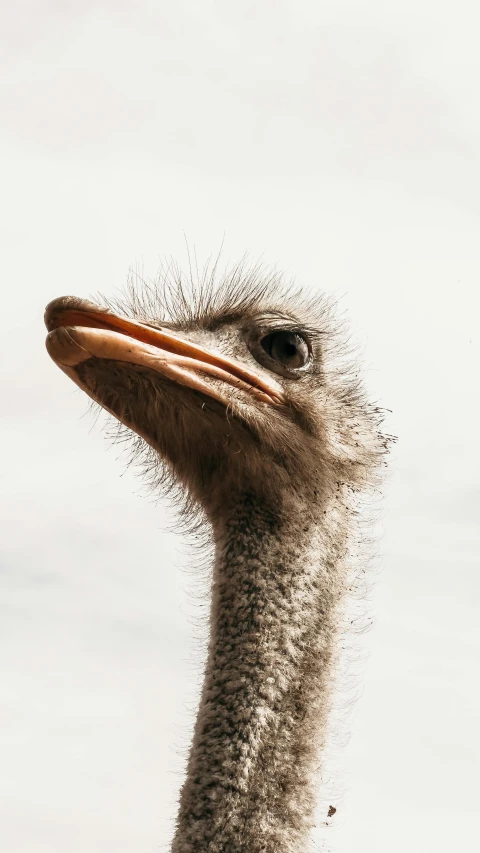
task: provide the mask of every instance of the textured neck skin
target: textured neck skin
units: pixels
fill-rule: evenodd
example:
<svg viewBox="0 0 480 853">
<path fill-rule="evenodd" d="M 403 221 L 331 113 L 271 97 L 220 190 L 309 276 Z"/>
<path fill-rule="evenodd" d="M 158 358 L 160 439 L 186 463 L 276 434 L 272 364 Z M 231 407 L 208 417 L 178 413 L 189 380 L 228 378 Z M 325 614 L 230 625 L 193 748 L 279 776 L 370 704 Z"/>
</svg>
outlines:
<svg viewBox="0 0 480 853">
<path fill-rule="evenodd" d="M 203 689 L 186 780 L 182 792 L 172 853 L 306 853 L 313 820 L 319 764 L 328 710 L 334 642 L 338 620 L 338 603 L 345 588 L 347 575 L 346 554 L 349 532 L 346 525 L 348 500 L 340 485 L 334 494 L 298 506 L 298 494 L 285 507 L 273 509 L 248 494 L 235 503 L 235 510 L 214 529 L 216 548 L 212 596 L 210 645 Z"/>
</svg>

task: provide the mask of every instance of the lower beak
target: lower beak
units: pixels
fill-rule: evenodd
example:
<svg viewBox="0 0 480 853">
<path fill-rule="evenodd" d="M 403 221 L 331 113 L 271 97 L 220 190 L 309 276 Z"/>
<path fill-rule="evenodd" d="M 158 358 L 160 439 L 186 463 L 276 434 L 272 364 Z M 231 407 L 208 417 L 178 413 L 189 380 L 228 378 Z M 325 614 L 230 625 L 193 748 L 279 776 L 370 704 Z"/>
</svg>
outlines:
<svg viewBox="0 0 480 853">
<path fill-rule="evenodd" d="M 81 363 L 93 358 L 113 360 L 143 366 L 165 378 L 207 395 L 226 405 L 231 402 L 226 393 L 222 393 L 222 384 L 245 392 L 258 401 L 271 405 L 280 405 L 283 399 L 280 386 L 273 380 L 267 381 L 242 365 L 207 350 L 177 336 L 168 330 L 156 328 L 115 315 L 91 303 L 72 297 L 63 297 L 50 302 L 45 312 L 45 322 L 49 332 L 46 339 L 47 351 L 57 365 L 92 397 L 92 392 L 83 385 L 75 368 Z M 214 386 L 207 378 L 217 380 Z"/>
</svg>

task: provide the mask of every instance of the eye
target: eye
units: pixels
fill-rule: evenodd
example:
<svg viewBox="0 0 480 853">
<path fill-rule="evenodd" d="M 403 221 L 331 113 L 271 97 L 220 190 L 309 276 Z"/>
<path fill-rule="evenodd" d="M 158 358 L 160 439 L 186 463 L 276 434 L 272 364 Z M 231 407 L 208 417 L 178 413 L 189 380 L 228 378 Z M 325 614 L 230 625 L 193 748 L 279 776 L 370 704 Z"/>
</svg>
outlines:
<svg viewBox="0 0 480 853">
<path fill-rule="evenodd" d="M 306 366 L 310 360 L 310 350 L 307 341 L 298 333 L 285 330 L 280 330 L 271 333 L 261 338 L 257 345 L 252 351 L 257 360 L 263 362 L 266 354 L 269 358 L 265 364 L 272 370 L 276 369 L 280 372 L 285 373 L 296 371 Z M 270 359 L 276 363 L 271 365 Z"/>
<path fill-rule="evenodd" d="M 265 352 L 275 361 L 283 366 L 294 370 L 302 367 L 306 365 L 309 359 L 309 351 L 307 343 L 299 334 L 288 331 L 278 331 L 270 334 L 261 339 L 260 343 Z"/>
</svg>

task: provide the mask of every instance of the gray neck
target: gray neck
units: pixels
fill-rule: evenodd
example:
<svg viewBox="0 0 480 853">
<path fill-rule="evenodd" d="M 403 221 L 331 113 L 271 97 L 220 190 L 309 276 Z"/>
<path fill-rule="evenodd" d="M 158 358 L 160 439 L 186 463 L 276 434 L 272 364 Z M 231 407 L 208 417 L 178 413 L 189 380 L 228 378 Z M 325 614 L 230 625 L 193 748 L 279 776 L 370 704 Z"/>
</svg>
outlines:
<svg viewBox="0 0 480 853">
<path fill-rule="evenodd" d="M 215 530 L 216 548 L 212 595 L 211 636 L 203 690 L 186 780 L 182 791 L 173 853 L 305 853 L 313 820 L 318 769 L 327 716 L 338 603 L 344 589 L 346 576 L 345 555 L 348 533 L 345 527 L 345 505 L 338 493 L 308 508 L 295 505 L 274 510 L 247 495 Z"/>
</svg>

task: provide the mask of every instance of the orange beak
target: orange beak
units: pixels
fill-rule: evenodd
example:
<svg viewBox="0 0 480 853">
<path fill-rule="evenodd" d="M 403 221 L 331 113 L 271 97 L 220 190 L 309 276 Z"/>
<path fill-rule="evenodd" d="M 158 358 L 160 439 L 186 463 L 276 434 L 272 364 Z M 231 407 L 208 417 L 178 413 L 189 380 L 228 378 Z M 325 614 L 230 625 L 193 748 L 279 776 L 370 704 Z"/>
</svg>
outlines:
<svg viewBox="0 0 480 853">
<path fill-rule="evenodd" d="M 238 363 L 189 342 L 166 330 L 156 328 L 118 316 L 89 302 L 73 297 L 61 297 L 51 302 L 45 310 L 45 323 L 49 332 L 46 339 L 47 350 L 54 361 L 74 382 L 92 397 L 92 393 L 80 380 L 74 367 L 91 358 L 107 359 L 130 363 L 145 367 L 168 379 L 207 395 L 228 406 L 230 402 L 219 386 L 206 381 L 207 376 L 245 392 L 258 401 L 272 405 L 280 405 L 283 401 L 282 389 L 273 379 L 266 381 L 252 370 Z"/>
</svg>

